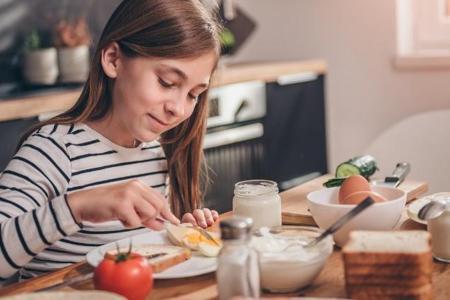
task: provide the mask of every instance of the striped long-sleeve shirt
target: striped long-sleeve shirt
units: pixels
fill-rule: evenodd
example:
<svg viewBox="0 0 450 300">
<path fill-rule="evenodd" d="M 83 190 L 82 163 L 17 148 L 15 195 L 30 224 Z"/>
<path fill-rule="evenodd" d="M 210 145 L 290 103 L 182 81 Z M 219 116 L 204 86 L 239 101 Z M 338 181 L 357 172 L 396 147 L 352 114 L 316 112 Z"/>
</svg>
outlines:
<svg viewBox="0 0 450 300">
<path fill-rule="evenodd" d="M 72 125 L 47 125 L 38 130 L 27 139 L 0 176 L 0 283 L 19 271 L 20 279 L 27 279 L 83 260 L 87 252 L 95 247 L 147 230 L 143 228 L 132 229 L 126 228 L 118 221 L 93 224 L 88 222 L 77 224 L 67 203 L 66 195 L 73 192 L 134 179 L 139 179 L 149 186 L 164 193 L 166 185 L 167 171 L 167 162 L 159 142 L 143 143 L 138 148 L 126 148 L 115 144 L 85 124 Z"/>
</svg>

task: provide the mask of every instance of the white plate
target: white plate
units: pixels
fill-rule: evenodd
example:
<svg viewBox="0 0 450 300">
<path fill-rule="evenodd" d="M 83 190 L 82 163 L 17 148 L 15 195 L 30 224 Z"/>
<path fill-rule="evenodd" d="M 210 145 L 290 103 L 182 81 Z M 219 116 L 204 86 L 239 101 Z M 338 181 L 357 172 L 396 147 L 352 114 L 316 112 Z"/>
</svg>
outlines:
<svg viewBox="0 0 450 300">
<path fill-rule="evenodd" d="M 418 213 L 421 208 L 432 200 L 430 196 L 426 196 L 421 198 L 420 198 L 410 203 L 407 209 L 407 213 L 410 219 L 411 219 L 416 222 L 427 225 L 427 221 L 419 219 L 418 217 Z"/>
<path fill-rule="evenodd" d="M 154 279 L 169 279 L 191 277 L 208 273 L 213 272 L 217 269 L 217 258 L 213 257 L 206 257 L 196 253 L 193 253 L 191 258 L 184 262 L 174 266 L 160 273 L 154 273 Z M 96 267 L 102 260 L 107 250 L 116 249 L 116 245 L 118 244 L 120 248 L 130 246 L 130 239 L 135 250 L 139 245 L 152 244 L 161 244 L 172 245 L 167 238 L 165 231 L 153 231 L 138 235 L 107 244 L 96 248 L 87 253 L 86 258 L 87 261 L 91 266 Z"/>
</svg>

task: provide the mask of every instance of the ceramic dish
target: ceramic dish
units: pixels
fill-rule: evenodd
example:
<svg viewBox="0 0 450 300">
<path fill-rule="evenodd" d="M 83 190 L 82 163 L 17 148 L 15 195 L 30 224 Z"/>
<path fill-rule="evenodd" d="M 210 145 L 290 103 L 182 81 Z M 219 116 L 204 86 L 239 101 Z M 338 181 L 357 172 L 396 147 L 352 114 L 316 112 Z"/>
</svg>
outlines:
<svg viewBox="0 0 450 300">
<path fill-rule="evenodd" d="M 206 257 L 197 253 L 193 253 L 191 258 L 184 262 L 174 266 L 160 273 L 154 273 L 154 279 L 169 279 L 191 277 L 216 271 L 217 265 L 217 259 L 214 257 Z M 86 255 L 87 262 L 92 266 L 96 267 L 101 261 L 108 250 L 115 249 L 117 244 L 119 248 L 126 247 L 132 243 L 134 249 L 139 248 L 139 245 L 151 244 L 172 245 L 168 239 L 165 231 L 156 232 L 156 231 L 150 232 L 138 235 L 115 242 L 103 245 L 92 250 Z"/>
</svg>

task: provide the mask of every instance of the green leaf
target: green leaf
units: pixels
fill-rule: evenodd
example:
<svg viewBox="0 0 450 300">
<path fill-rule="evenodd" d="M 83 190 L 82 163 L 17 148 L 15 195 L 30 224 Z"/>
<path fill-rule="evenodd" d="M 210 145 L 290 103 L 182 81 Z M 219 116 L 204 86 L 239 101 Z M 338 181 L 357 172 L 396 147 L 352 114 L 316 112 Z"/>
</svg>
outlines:
<svg viewBox="0 0 450 300">
<path fill-rule="evenodd" d="M 228 28 L 223 28 L 225 29 L 221 31 L 219 35 L 220 42 L 222 46 L 227 47 L 232 47 L 235 45 L 236 41 L 234 35 Z"/>
</svg>

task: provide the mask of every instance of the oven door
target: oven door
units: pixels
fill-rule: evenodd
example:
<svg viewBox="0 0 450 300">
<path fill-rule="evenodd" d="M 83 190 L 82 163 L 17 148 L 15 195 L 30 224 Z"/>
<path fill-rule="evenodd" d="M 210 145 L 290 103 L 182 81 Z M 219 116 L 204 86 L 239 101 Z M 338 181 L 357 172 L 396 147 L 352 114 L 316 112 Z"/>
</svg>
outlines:
<svg viewBox="0 0 450 300">
<path fill-rule="evenodd" d="M 263 145 L 262 138 L 264 131 L 262 123 L 258 121 L 248 124 L 234 124 L 206 134 L 204 144 L 205 155 L 209 170 L 209 176 L 210 180 L 205 197 L 205 207 L 213 208 L 221 213 L 232 210 L 232 200 L 234 192 L 234 186 L 236 182 L 249 179 L 262 178 L 262 168 L 264 157 Z"/>
</svg>

